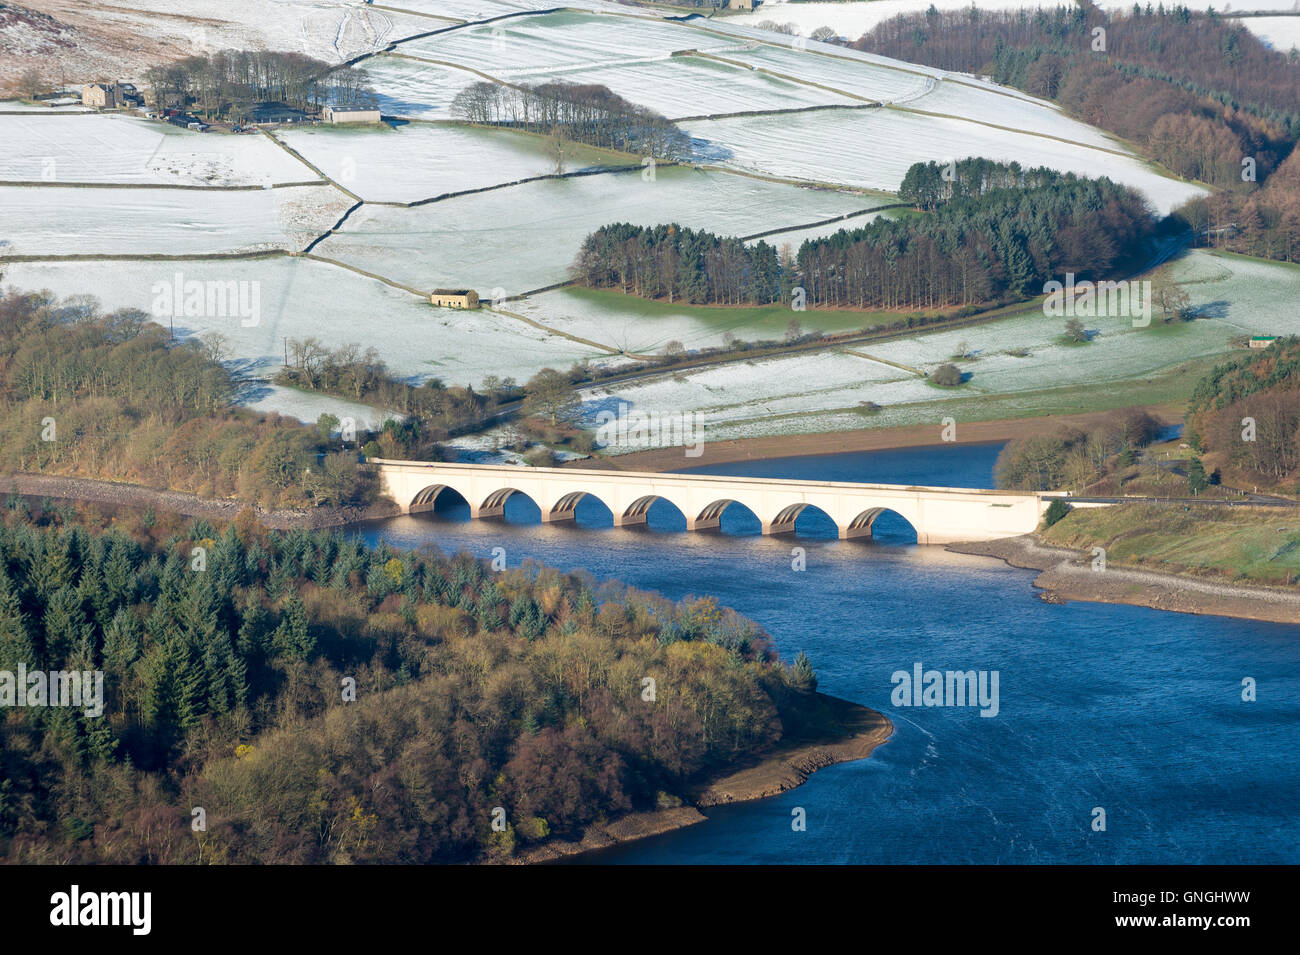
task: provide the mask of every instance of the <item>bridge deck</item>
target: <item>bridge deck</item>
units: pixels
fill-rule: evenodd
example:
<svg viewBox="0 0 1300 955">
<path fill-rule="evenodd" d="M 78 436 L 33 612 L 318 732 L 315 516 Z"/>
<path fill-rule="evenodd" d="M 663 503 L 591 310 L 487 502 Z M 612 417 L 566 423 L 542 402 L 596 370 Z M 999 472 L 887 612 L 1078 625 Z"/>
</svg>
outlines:
<svg viewBox="0 0 1300 955">
<path fill-rule="evenodd" d="M 814 480 L 743 477 L 725 475 L 492 465 L 372 459 L 369 463 L 379 471 L 387 491 L 405 512 L 429 508 L 444 489 L 452 489 L 469 503 L 474 518 L 502 515 L 507 498 L 522 492 L 538 505 L 544 522 L 571 520 L 578 502 L 590 493 L 610 509 L 616 526 L 643 523 L 654 500 L 667 500 L 685 516 L 689 530 L 718 527 L 722 512 L 733 503 L 741 504 L 759 518 L 764 534 L 793 533 L 796 518 L 805 508 L 816 507 L 836 523 L 842 538 L 869 536 L 877 516 L 887 510 L 898 514 L 914 526 L 919 543 L 932 544 L 1013 536 L 1035 530 L 1052 495 L 1020 491 Z"/>
</svg>

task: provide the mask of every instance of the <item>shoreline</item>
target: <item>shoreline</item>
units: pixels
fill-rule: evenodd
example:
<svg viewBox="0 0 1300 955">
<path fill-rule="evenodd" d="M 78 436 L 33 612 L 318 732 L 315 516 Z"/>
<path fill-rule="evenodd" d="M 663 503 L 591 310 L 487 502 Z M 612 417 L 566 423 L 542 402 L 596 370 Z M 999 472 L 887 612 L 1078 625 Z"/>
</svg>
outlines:
<svg viewBox="0 0 1300 955">
<path fill-rule="evenodd" d="M 567 860 L 699 824 L 709 819 L 701 809 L 767 798 L 798 787 L 817 770 L 841 763 L 867 758 L 893 735 L 894 725 L 883 713 L 836 697 L 818 694 L 835 708 L 845 734 L 826 740 L 797 740 L 778 747 L 777 751 L 755 759 L 751 765 L 733 769 L 691 790 L 689 803 L 678 807 L 629 813 L 611 822 L 591 825 L 579 840 L 544 844 L 524 851 L 507 862 L 525 865 Z"/>
<path fill-rule="evenodd" d="M 1258 585 L 1237 585 L 1221 580 L 1163 571 L 1133 568 L 1111 562 L 1103 573 L 1091 570 L 1092 555 L 1087 551 L 1044 545 L 1033 534 L 991 541 L 949 544 L 944 549 L 954 553 L 996 558 L 1010 566 L 1039 572 L 1031 585 L 1040 590 L 1039 598 L 1051 603 L 1078 601 L 1139 606 L 1163 611 L 1256 620 L 1266 623 L 1300 624 L 1300 590 L 1286 590 Z"/>
<path fill-rule="evenodd" d="M 274 530 L 317 529 L 342 526 L 372 519 L 399 516 L 400 512 L 396 505 L 381 501 L 368 507 L 337 506 L 302 509 L 287 508 L 270 510 L 238 500 L 226 498 L 204 498 L 193 493 L 153 488 L 143 485 L 92 478 L 18 472 L 0 476 L 0 493 L 130 508 L 156 508 L 189 517 L 232 519 L 246 508 L 251 509 L 263 525 Z"/>
<path fill-rule="evenodd" d="M 591 457 L 568 462 L 559 466 L 574 468 L 663 472 L 736 462 L 939 446 L 981 444 L 1051 434 L 1066 426 L 1087 430 L 1103 421 L 1113 411 L 1099 411 L 1073 414 L 963 422 L 956 423 L 957 442 L 942 441 L 940 423 L 819 433 L 732 439 L 705 443 L 700 457 L 686 457 L 682 446 L 649 449 L 611 456 Z M 1166 426 L 1183 423 L 1183 411 L 1177 404 L 1144 406 Z"/>
</svg>

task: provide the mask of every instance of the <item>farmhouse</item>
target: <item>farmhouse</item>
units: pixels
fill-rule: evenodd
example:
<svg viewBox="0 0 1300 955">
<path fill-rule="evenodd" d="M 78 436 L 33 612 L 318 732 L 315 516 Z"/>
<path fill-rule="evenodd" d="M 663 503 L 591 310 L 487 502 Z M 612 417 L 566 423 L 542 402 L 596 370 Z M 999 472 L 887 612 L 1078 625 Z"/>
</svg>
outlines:
<svg viewBox="0 0 1300 955">
<path fill-rule="evenodd" d="M 434 306 L 462 309 L 475 309 L 479 307 L 479 300 L 477 292 L 471 289 L 435 289 L 431 295 L 430 301 Z"/>
<path fill-rule="evenodd" d="M 118 98 L 122 106 L 129 108 L 137 108 L 144 105 L 144 99 L 143 95 L 134 84 L 126 82 L 119 82 L 117 85 Z"/>
<path fill-rule="evenodd" d="M 371 106 L 337 106 L 325 105 L 323 112 L 323 118 L 326 123 L 336 124 L 343 123 L 378 123 L 381 119 L 379 107 Z"/>
<path fill-rule="evenodd" d="M 98 83 L 93 83 L 83 86 L 81 95 L 83 105 L 103 109 L 112 109 L 118 106 L 118 90 L 114 84 Z"/>
<path fill-rule="evenodd" d="M 1275 341 L 1277 340 L 1277 336 L 1270 336 L 1258 335 L 1251 337 L 1248 344 L 1251 349 L 1261 349 L 1266 348 Z"/>
</svg>

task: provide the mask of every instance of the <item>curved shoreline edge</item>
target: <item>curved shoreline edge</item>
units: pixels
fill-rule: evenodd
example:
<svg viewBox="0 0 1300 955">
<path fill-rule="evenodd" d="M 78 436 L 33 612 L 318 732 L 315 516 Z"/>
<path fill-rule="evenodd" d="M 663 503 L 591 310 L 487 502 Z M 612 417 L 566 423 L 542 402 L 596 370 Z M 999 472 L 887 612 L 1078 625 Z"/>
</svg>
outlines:
<svg viewBox="0 0 1300 955">
<path fill-rule="evenodd" d="M 692 805 L 630 813 L 607 823 L 591 825 L 578 841 L 554 841 L 524 851 L 508 862 L 512 864 L 538 864 L 573 858 L 695 825 L 708 819 L 702 809 L 767 798 L 796 788 L 817 770 L 840 763 L 864 759 L 893 735 L 895 725 L 882 713 L 840 698 L 817 694 L 836 708 L 844 734 L 827 740 L 802 740 L 791 742 L 741 768 L 731 770 L 697 787 L 690 794 Z"/>
<path fill-rule="evenodd" d="M 1041 599 L 1058 604 L 1071 600 L 1140 606 L 1165 611 L 1246 619 L 1285 624 L 1300 624 L 1300 590 L 1235 584 L 1220 580 L 1170 572 L 1133 568 L 1110 562 L 1102 573 L 1091 570 L 1092 556 L 1086 551 L 1041 544 L 1034 534 L 989 541 L 949 544 L 944 549 L 954 553 L 996 558 L 1010 566 L 1040 572 L 1031 584 L 1042 591 Z"/>
</svg>

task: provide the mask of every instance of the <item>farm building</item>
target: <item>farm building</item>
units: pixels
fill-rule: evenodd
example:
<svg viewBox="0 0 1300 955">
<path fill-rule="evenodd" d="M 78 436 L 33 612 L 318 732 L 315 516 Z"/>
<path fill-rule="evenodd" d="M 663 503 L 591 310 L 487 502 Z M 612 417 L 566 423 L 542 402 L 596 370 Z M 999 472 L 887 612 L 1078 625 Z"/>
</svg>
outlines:
<svg viewBox="0 0 1300 955">
<path fill-rule="evenodd" d="M 81 96 L 83 105 L 103 109 L 109 109 L 116 108 L 118 104 L 118 90 L 114 84 L 100 83 L 94 83 L 83 86 Z"/>
<path fill-rule="evenodd" d="M 258 104 L 250 109 L 248 115 L 248 125 L 258 125 L 306 122 L 311 118 L 307 113 L 283 103 L 272 102 Z"/>
<path fill-rule="evenodd" d="M 1266 348 L 1275 341 L 1277 340 L 1277 336 L 1252 336 L 1248 342 L 1250 349 L 1261 349 Z"/>
<path fill-rule="evenodd" d="M 430 298 L 431 304 L 436 306 L 461 309 L 475 309 L 479 307 L 479 300 L 477 292 L 471 289 L 435 289 Z"/>
<path fill-rule="evenodd" d="M 326 123 L 336 124 L 345 123 L 378 123 L 381 119 L 380 110 L 375 106 L 335 106 L 325 105 L 323 112 L 323 118 Z"/>
</svg>

